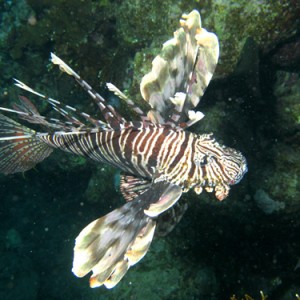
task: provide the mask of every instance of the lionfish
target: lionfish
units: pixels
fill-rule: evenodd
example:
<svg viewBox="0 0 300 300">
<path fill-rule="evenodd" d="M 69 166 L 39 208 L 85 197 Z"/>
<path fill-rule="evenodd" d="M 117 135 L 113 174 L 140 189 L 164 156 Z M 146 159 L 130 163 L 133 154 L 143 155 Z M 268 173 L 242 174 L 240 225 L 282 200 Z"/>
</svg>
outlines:
<svg viewBox="0 0 300 300">
<path fill-rule="evenodd" d="M 5 174 L 23 172 L 30 169 L 50 155 L 55 148 L 89 158 L 97 162 L 106 163 L 122 170 L 120 190 L 126 201 L 124 205 L 87 225 L 76 238 L 72 272 L 81 278 L 91 271 L 90 286 L 95 287 L 103 285 L 107 288 L 112 288 L 120 281 L 129 268 L 144 257 L 153 239 L 156 228 L 159 233 L 166 234 L 178 223 L 187 207 L 186 203 L 178 201 L 182 194 L 192 189 L 199 195 L 204 188 L 208 193 L 214 191 L 217 199 L 222 200 L 227 197 L 231 186 L 239 182 L 247 170 L 246 160 L 239 151 L 219 144 L 211 134 L 196 134 L 185 130 L 202 118 L 203 114 L 195 109 L 211 79 L 216 66 L 219 54 L 219 46 L 217 36 L 202 28 L 199 12 L 195 10 L 182 16 L 180 27 L 174 34 L 173 38 L 164 43 L 160 54 L 156 56 L 152 63 L 152 70 L 142 78 L 140 88 L 143 99 L 148 103 L 149 111 L 146 113 L 110 82 L 107 88 L 124 101 L 138 115 L 138 121 L 128 121 L 117 112 L 112 106 L 71 68 L 52 52 L 51 61 L 59 66 L 62 71 L 73 77 L 92 98 L 98 106 L 105 121 L 96 119 L 89 115 L 59 101 L 41 94 L 16 79 L 17 86 L 42 98 L 50 104 L 64 119 L 58 119 L 42 116 L 31 102 L 25 97 L 20 96 L 20 104 L 15 104 L 13 109 L 1 108 L 2 111 L 16 113 L 20 119 L 46 128 L 46 132 L 39 132 L 28 128 L 0 113 L 0 171 Z"/>
</svg>

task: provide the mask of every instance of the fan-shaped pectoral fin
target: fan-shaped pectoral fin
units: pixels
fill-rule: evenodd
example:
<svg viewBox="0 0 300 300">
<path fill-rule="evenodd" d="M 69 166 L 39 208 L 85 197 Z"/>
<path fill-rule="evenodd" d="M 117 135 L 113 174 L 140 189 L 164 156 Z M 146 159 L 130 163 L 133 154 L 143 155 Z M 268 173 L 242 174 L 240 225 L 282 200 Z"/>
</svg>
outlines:
<svg viewBox="0 0 300 300">
<path fill-rule="evenodd" d="M 179 192 L 179 187 L 165 181 L 161 181 L 152 184 L 148 189 L 131 201 L 128 202 L 121 207 L 94 221 L 83 229 L 76 239 L 74 250 L 73 272 L 76 276 L 81 277 L 92 271 L 93 273 L 90 279 L 90 286 L 93 287 L 104 285 L 108 288 L 114 287 L 122 278 L 130 267 L 138 262 L 146 253 L 150 245 L 154 235 L 156 224 L 156 216 L 163 212 L 175 203 L 181 195 L 181 188 Z"/>
<path fill-rule="evenodd" d="M 147 116 L 155 123 L 165 124 L 166 123 L 182 127 L 188 127 L 200 120 L 203 114 L 194 113 L 190 114 L 189 112 L 195 109 L 211 79 L 217 63 L 219 54 L 219 45 L 218 40 L 215 34 L 209 32 L 202 28 L 200 15 L 198 11 L 194 10 L 190 13 L 182 16 L 180 23 L 180 27 L 174 34 L 173 38 L 164 43 L 159 55 L 156 56 L 152 63 L 152 70 L 142 78 L 140 88 L 141 94 L 145 101 L 149 103 L 152 109 Z"/>
</svg>

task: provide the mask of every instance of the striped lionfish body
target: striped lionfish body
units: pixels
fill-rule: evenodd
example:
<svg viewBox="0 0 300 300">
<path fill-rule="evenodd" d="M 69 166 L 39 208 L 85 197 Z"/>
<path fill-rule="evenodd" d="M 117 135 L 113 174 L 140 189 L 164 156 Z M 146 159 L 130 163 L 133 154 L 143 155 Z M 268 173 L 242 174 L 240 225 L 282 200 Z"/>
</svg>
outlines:
<svg viewBox="0 0 300 300">
<path fill-rule="evenodd" d="M 130 267 L 139 261 L 146 253 L 150 245 L 156 229 L 162 234 L 168 232 L 180 219 L 186 208 L 186 204 L 182 205 L 178 201 L 183 192 L 193 189 L 199 195 L 203 189 L 209 192 L 214 191 L 217 199 L 222 200 L 228 196 L 230 186 L 239 182 L 247 170 L 246 161 L 242 154 L 234 149 L 223 146 L 216 142 L 211 134 L 198 135 L 185 130 L 204 116 L 201 112 L 193 110 L 199 102 L 211 78 L 218 60 L 218 41 L 216 36 L 201 27 L 200 15 L 196 10 L 181 19 L 181 28 L 176 31 L 173 38 L 165 43 L 161 52 L 153 61 L 152 71 L 143 77 L 141 84 L 141 92 L 144 99 L 149 105 L 150 109 L 146 114 L 112 84 L 107 84 L 108 88 L 124 101 L 133 109 L 140 120 L 132 122 L 125 120 L 114 108 L 107 104 L 103 98 L 71 68 L 55 55 L 51 53 L 51 61 L 72 77 L 88 92 L 100 109 L 105 121 L 94 119 L 89 115 L 59 101 L 45 96 L 17 80 L 16 85 L 38 96 L 48 102 L 65 120 L 49 118 L 40 115 L 34 105 L 25 97 L 20 97 L 20 104 L 15 104 L 14 109 L 0 108 L 2 111 L 13 112 L 21 119 L 47 129 L 46 132 L 38 132 L 28 128 L 0 113 L 0 171 L 6 174 L 26 171 L 49 156 L 55 148 L 91 159 L 95 161 L 109 164 L 122 170 L 120 189 L 127 202 L 121 207 L 94 221 L 84 228 L 76 239 L 72 272 L 81 278 L 91 271 L 90 287 L 105 285 L 108 289 L 114 287 L 121 279 Z M 167 219 L 170 225 L 164 227 Z"/>
</svg>

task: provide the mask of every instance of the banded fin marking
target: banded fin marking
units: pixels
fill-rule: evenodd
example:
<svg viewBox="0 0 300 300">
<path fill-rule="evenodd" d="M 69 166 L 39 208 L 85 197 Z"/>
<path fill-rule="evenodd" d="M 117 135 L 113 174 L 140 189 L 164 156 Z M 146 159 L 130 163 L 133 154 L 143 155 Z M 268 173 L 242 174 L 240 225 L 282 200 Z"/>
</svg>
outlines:
<svg viewBox="0 0 300 300">
<path fill-rule="evenodd" d="M 180 123 L 180 127 L 184 129 L 189 127 L 193 125 L 199 121 L 204 117 L 204 114 L 202 112 L 198 111 L 189 110 L 188 113 L 188 115 L 189 121 Z"/>
<path fill-rule="evenodd" d="M 17 114 L 19 118 L 33 124 L 38 124 L 46 127 L 49 133 L 54 131 L 50 129 L 65 131 L 78 131 L 78 124 L 74 124 L 74 122 L 69 121 L 63 122 L 57 119 L 53 118 L 48 118 L 44 116 L 40 115 L 34 106 L 30 101 L 30 100 L 23 96 L 20 96 L 19 98 L 21 102 L 20 104 L 13 104 L 14 109 L 5 108 L 0 106 L 0 110 L 3 111 L 12 113 Z M 24 99 L 27 102 L 24 106 Z M 31 106 L 31 108 L 28 107 Z"/>
<path fill-rule="evenodd" d="M 19 108 L 20 111 L 22 111 L 33 114 L 34 115 L 39 115 L 40 117 L 40 114 L 36 107 L 34 105 L 29 99 L 24 96 L 19 96 L 19 99 L 21 103 L 19 104 L 20 105 L 16 104 L 12 107 L 17 108 L 15 107 Z"/>
<path fill-rule="evenodd" d="M 151 186 L 151 181 L 141 178 L 130 175 L 127 175 L 121 174 L 120 183 L 120 190 L 124 198 L 127 202 L 131 201 L 144 192 Z"/>
<path fill-rule="evenodd" d="M 149 103 L 152 109 L 148 112 L 148 116 L 154 123 L 167 124 L 173 124 L 176 128 L 180 127 L 185 128 L 200 120 L 199 115 L 193 119 L 189 119 L 188 112 L 196 107 L 204 93 L 205 90 L 211 79 L 216 66 L 219 54 L 219 49 L 218 40 L 215 34 L 206 31 L 201 25 L 201 21 L 200 14 L 194 9 L 190 14 L 182 16 L 180 23 L 181 27 L 174 34 L 173 38 L 164 43 L 160 54 L 155 57 L 152 63 L 152 70 L 142 78 L 140 86 L 141 94 L 145 101 Z"/>
<path fill-rule="evenodd" d="M 68 105 L 66 105 L 59 101 L 36 91 L 24 83 L 19 80 L 15 79 L 14 80 L 16 81 L 15 85 L 22 89 L 34 94 L 38 96 L 48 102 L 53 108 L 56 111 L 65 118 L 72 123 L 76 124 L 78 126 L 82 126 L 87 127 L 87 125 L 81 122 L 78 118 L 80 116 L 84 118 L 84 119 L 92 124 L 96 127 L 105 128 L 107 127 L 107 124 L 99 120 L 92 118 L 89 114 L 79 111 L 75 108 Z M 77 117 L 73 116 L 74 113 L 77 114 Z"/>
<path fill-rule="evenodd" d="M 18 105 L 17 103 L 13 104 L 13 108 L 15 109 L 14 113 L 18 113 L 18 117 L 21 119 L 33 124 L 39 124 L 47 127 L 50 128 L 54 127 L 56 129 L 60 128 L 61 129 L 67 129 L 65 128 L 70 126 L 69 125 L 67 126 L 58 120 L 55 120 L 55 119 L 47 121 L 47 117 L 41 116 L 37 109 L 34 105 L 29 99 L 24 96 L 19 96 L 20 103 Z"/>
<path fill-rule="evenodd" d="M 30 169 L 50 155 L 53 150 L 50 146 L 39 140 L 36 136 L 36 132 L 23 126 L 11 119 L 1 114 L 0 115 L 0 172 L 6 174 L 10 174 L 18 172 L 23 172 Z"/>
<path fill-rule="evenodd" d="M 114 287 L 123 277 L 126 273 L 130 267 L 137 263 L 144 257 L 148 250 L 153 238 L 156 226 L 156 222 L 154 220 L 150 219 L 148 223 L 142 228 L 135 239 L 132 244 L 124 255 L 124 259 L 119 261 L 115 266 L 108 269 L 108 270 L 90 278 L 90 285 L 92 288 L 101 286 L 104 283 L 105 287 L 110 289 Z"/>
<path fill-rule="evenodd" d="M 84 80 L 80 77 L 78 73 L 77 73 L 61 59 L 53 53 L 51 53 L 51 62 L 54 64 L 58 65 L 61 70 L 62 71 L 73 77 L 77 82 L 92 98 L 100 109 L 105 119 L 109 124 L 112 128 L 119 128 L 121 122 L 123 124 L 127 121 L 110 105 L 106 105 L 106 102 L 104 98 L 98 93 Z"/>
<path fill-rule="evenodd" d="M 107 88 L 117 96 L 121 99 L 125 101 L 128 106 L 129 107 L 135 112 L 139 115 L 140 119 L 145 123 L 149 123 L 150 122 L 152 123 L 150 119 L 148 118 L 146 113 L 130 99 L 114 85 L 111 83 L 106 83 Z"/>
<path fill-rule="evenodd" d="M 143 212 L 150 207 L 169 192 L 174 196 L 178 197 L 175 191 L 177 190 L 173 184 L 163 181 L 152 184 L 150 188 L 133 200 L 128 202 L 121 207 L 111 212 L 105 216 L 94 221 L 82 230 L 76 239 L 74 250 L 73 272 L 76 276 L 81 277 L 92 271 L 93 273 L 90 279 L 90 287 L 97 287 L 103 284 L 108 288 L 114 287 L 121 279 L 130 267 L 139 261 L 146 253 L 152 241 L 156 225 L 156 220 L 148 216 Z"/>
<path fill-rule="evenodd" d="M 185 122 L 179 122 L 183 108 L 185 102 L 187 97 L 186 93 L 177 92 L 174 97 L 170 97 L 170 101 L 175 105 L 173 112 L 173 114 L 168 117 L 166 123 L 172 126 L 172 125 L 180 123 L 179 124 L 179 128 L 181 129 L 185 129 L 191 126 L 202 119 L 204 116 L 203 112 L 190 110 L 187 113 L 189 121 Z"/>
</svg>

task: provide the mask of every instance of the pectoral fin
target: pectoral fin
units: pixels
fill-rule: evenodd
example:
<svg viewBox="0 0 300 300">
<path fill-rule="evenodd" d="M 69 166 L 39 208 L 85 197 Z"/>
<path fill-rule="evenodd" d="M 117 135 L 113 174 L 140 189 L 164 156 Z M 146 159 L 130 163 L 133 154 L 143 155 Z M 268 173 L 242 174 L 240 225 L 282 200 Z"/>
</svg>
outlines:
<svg viewBox="0 0 300 300">
<path fill-rule="evenodd" d="M 182 189 L 178 186 L 173 184 L 169 184 L 167 188 L 165 190 L 163 194 L 162 194 L 157 202 L 150 204 L 149 208 L 145 210 L 144 211 L 145 214 L 151 217 L 156 217 L 168 209 L 176 203 L 180 197 L 182 193 Z"/>
<path fill-rule="evenodd" d="M 76 276 L 81 277 L 92 271 L 93 273 L 90 279 L 90 286 L 93 287 L 104 285 L 108 288 L 114 287 L 122 278 L 130 267 L 135 264 L 144 257 L 152 241 L 156 226 L 156 219 L 151 216 L 155 217 L 167 209 L 177 201 L 181 194 L 181 188 L 170 183 L 162 181 L 153 184 L 141 194 L 121 207 L 111 212 L 105 216 L 94 221 L 84 228 L 76 239 L 74 250 L 73 272 Z"/>
</svg>

